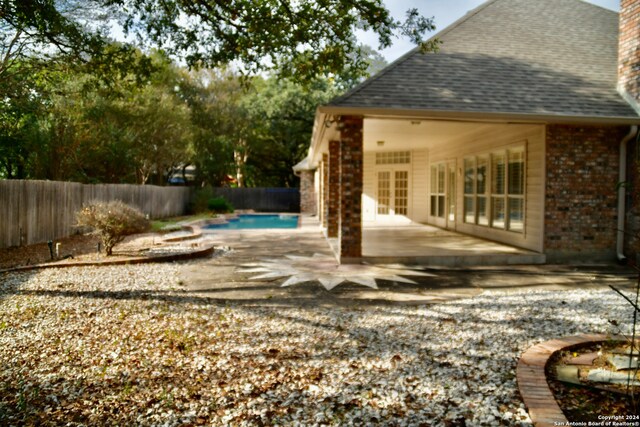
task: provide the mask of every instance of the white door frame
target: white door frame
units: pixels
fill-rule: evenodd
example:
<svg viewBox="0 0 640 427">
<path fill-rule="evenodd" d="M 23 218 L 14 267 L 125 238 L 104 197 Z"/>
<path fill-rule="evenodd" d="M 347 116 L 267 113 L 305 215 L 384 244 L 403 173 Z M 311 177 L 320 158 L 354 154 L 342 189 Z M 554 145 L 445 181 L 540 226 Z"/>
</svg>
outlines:
<svg viewBox="0 0 640 427">
<path fill-rule="evenodd" d="M 376 168 L 375 175 L 376 194 L 375 201 L 374 216 L 376 222 L 410 222 L 411 208 L 411 192 L 412 194 L 411 167 L 409 164 L 404 164 L 400 165 L 385 165 Z M 396 194 L 397 172 L 406 172 L 406 214 L 400 214 L 396 213 Z M 388 214 L 379 213 L 380 191 L 380 173 L 388 173 Z"/>
</svg>

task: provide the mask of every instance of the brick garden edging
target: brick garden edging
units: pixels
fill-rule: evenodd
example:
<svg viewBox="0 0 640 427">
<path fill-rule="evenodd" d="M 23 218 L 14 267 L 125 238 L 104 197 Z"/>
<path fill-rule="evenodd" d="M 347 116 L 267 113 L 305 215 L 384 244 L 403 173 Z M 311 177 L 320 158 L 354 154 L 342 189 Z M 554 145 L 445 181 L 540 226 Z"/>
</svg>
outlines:
<svg viewBox="0 0 640 427">
<path fill-rule="evenodd" d="M 569 350 L 592 343 L 597 343 L 612 340 L 620 340 L 622 338 L 599 334 L 586 334 L 547 341 L 533 346 L 523 353 L 517 365 L 516 375 L 519 391 L 535 427 L 548 427 L 560 425 L 567 425 L 567 420 L 555 399 L 547 383 L 545 371 L 546 366 L 552 356 L 559 351 Z"/>
</svg>

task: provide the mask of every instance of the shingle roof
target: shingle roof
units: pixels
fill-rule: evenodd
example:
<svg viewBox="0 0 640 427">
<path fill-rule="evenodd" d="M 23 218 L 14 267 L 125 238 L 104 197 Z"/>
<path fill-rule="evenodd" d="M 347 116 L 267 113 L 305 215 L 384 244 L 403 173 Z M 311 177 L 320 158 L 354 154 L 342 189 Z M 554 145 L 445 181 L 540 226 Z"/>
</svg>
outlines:
<svg viewBox="0 0 640 427">
<path fill-rule="evenodd" d="M 531 114 L 536 115 L 638 118 L 637 114 L 616 91 L 618 14 L 579 0 L 490 0 L 438 34 L 443 43 L 439 52 L 424 54 L 415 49 L 345 95 L 333 100 L 328 106 L 341 107 L 365 107 L 388 109 Z"/>
</svg>

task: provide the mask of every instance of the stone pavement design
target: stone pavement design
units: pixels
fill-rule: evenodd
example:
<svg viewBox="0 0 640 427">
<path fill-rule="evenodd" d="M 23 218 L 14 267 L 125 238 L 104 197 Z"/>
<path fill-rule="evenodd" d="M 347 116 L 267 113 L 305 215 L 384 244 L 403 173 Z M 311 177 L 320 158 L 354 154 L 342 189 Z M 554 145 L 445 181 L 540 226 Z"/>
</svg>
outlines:
<svg viewBox="0 0 640 427">
<path fill-rule="evenodd" d="M 632 284 L 632 271 L 614 265 L 583 267 L 561 266 L 534 266 L 478 267 L 463 269 L 450 269 L 397 265 L 338 265 L 325 239 L 317 227 L 303 227 L 293 230 L 217 230 L 205 237 L 215 245 L 228 247 L 230 251 L 221 256 L 195 261 L 182 269 L 181 280 L 188 291 L 219 300 L 240 302 L 246 304 L 290 305 L 306 304 L 319 305 L 416 304 L 433 303 L 477 295 L 488 289 L 500 290 L 602 288 L 610 284 L 622 285 Z"/>
</svg>

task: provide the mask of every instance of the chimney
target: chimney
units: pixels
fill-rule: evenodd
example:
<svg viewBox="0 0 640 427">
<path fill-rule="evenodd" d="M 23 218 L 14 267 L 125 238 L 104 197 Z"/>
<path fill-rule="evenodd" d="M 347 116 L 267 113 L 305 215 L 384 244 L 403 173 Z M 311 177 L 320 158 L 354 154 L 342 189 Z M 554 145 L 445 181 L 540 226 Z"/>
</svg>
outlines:
<svg viewBox="0 0 640 427">
<path fill-rule="evenodd" d="M 640 113 L 640 0 L 621 0 L 620 4 L 619 25 L 618 77 L 618 89 L 623 95 L 635 108 Z"/>
</svg>

